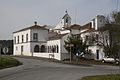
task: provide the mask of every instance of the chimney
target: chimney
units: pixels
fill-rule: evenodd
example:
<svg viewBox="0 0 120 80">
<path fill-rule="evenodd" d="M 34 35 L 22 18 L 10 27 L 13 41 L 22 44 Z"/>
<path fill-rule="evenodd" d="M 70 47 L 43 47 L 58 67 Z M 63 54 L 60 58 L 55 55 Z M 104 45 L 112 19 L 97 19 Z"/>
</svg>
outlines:
<svg viewBox="0 0 120 80">
<path fill-rule="evenodd" d="M 34 24 L 37 25 L 37 22 L 35 20 Z"/>
</svg>

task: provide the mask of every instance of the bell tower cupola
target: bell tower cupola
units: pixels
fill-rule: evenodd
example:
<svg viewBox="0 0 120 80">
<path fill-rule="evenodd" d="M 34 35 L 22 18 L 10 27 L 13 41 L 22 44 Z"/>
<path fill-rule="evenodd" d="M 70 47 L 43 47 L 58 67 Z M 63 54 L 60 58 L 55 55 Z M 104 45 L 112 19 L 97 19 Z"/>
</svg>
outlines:
<svg viewBox="0 0 120 80">
<path fill-rule="evenodd" d="M 62 19 L 63 27 L 69 27 L 71 24 L 71 18 L 68 13 L 67 10 L 65 11 L 66 13 L 63 17 Z"/>
<path fill-rule="evenodd" d="M 53 29 L 61 29 L 66 28 L 70 26 L 71 26 L 71 18 L 68 13 L 66 9 L 65 14 L 62 18 L 58 24 L 59 25 L 55 25 L 57 26 Z"/>
</svg>

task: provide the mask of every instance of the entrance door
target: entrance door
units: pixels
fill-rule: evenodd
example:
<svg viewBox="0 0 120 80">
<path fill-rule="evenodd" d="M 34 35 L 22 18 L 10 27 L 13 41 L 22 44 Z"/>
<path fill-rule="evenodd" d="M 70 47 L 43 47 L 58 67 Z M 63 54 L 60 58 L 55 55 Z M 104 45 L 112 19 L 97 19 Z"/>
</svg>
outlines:
<svg viewBox="0 0 120 80">
<path fill-rule="evenodd" d="M 96 50 L 97 55 L 97 59 L 99 59 L 99 50 Z"/>
<path fill-rule="evenodd" d="M 21 47 L 21 55 L 23 55 L 23 44 Z"/>
</svg>

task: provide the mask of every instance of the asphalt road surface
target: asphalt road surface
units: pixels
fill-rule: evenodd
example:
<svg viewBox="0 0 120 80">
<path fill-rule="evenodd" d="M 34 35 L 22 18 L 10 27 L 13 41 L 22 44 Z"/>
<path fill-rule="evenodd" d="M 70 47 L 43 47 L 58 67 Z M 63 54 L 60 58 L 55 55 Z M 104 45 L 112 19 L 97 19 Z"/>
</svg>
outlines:
<svg viewBox="0 0 120 80">
<path fill-rule="evenodd" d="M 78 80 L 82 77 L 85 76 L 94 75 L 111 74 L 115 73 L 119 73 L 119 67 L 111 66 L 106 66 L 104 65 L 100 66 L 96 65 L 88 66 L 82 66 L 82 65 L 80 66 L 70 65 L 58 63 L 46 61 L 33 59 L 20 58 L 16 58 L 20 61 L 23 62 L 23 65 L 16 67 L 9 68 L 0 70 L 0 80 Z"/>
</svg>

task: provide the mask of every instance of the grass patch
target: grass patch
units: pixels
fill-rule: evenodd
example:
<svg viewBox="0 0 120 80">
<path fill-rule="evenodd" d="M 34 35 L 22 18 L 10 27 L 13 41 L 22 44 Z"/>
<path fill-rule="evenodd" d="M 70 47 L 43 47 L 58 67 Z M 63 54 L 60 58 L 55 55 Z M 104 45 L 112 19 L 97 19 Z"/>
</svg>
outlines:
<svg viewBox="0 0 120 80">
<path fill-rule="evenodd" d="M 79 80 L 120 80 L 120 74 L 111 74 L 109 75 L 102 75 L 94 76 L 90 76 L 84 77 L 81 79 Z"/>
<path fill-rule="evenodd" d="M 15 59 L 11 57 L 5 56 L 0 56 L 0 69 L 2 69 L 16 66 L 23 64 L 22 63 Z"/>
</svg>

